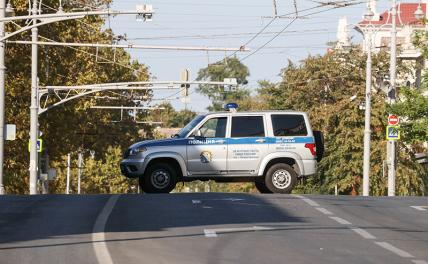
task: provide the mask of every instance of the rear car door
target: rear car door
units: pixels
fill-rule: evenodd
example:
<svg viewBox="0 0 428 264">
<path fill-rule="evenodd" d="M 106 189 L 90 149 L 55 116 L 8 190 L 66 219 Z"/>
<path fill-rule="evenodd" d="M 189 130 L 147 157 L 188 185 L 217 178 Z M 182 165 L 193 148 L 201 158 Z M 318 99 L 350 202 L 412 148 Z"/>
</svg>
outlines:
<svg viewBox="0 0 428 264">
<path fill-rule="evenodd" d="M 243 175 L 248 176 L 256 174 L 261 161 L 268 151 L 268 140 L 266 137 L 266 124 L 265 115 L 242 115 L 232 116 L 231 121 L 231 126 L 230 137 L 228 141 L 228 157 L 227 161 L 228 173 L 230 175 Z"/>
<path fill-rule="evenodd" d="M 275 141 L 270 146 L 270 150 L 273 152 L 293 152 L 299 155 L 303 162 L 308 161 L 313 162 L 315 154 L 315 145 L 313 136 L 310 132 L 310 128 L 307 123 L 304 115 L 297 113 L 274 113 L 276 114 L 271 114 L 272 130 Z"/>
</svg>

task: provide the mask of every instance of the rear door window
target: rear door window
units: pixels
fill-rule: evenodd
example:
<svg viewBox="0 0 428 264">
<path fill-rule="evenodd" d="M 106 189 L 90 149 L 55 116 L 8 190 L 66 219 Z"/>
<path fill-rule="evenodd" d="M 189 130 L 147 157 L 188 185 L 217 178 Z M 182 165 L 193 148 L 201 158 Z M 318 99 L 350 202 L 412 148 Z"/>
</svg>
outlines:
<svg viewBox="0 0 428 264">
<path fill-rule="evenodd" d="M 265 137 L 264 125 L 263 116 L 238 116 L 232 118 L 232 125 L 231 136 L 232 138 L 243 137 Z"/>
<path fill-rule="evenodd" d="M 274 136 L 307 136 L 308 132 L 307 131 L 305 120 L 303 115 L 283 114 L 271 114 Z"/>
</svg>

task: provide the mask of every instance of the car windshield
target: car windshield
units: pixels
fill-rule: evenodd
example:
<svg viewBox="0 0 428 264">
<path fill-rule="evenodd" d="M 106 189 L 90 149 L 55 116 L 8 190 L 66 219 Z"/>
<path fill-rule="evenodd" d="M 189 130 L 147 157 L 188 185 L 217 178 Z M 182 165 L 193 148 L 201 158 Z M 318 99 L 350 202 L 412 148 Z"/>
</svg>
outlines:
<svg viewBox="0 0 428 264">
<path fill-rule="evenodd" d="M 204 119 L 206 115 L 198 115 L 183 128 L 175 135 L 175 137 L 182 138 L 183 138 L 198 124 Z"/>
</svg>

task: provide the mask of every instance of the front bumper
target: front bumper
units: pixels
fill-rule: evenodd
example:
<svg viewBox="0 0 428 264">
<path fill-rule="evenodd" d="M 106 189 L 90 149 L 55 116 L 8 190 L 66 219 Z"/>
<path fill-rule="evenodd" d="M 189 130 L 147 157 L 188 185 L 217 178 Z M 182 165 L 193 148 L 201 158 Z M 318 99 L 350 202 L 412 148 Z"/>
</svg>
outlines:
<svg viewBox="0 0 428 264">
<path fill-rule="evenodd" d="M 120 162 L 120 167 L 121 173 L 125 176 L 129 178 L 137 178 L 142 175 L 144 174 L 145 167 L 144 160 L 145 159 L 125 159 Z"/>
</svg>

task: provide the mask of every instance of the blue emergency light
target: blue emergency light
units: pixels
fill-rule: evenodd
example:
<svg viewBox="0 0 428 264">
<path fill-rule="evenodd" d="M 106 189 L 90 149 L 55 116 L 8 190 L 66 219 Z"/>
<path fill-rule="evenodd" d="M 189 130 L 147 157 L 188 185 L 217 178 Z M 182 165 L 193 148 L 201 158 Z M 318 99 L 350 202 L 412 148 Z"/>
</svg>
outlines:
<svg viewBox="0 0 428 264">
<path fill-rule="evenodd" d="M 224 108 L 226 111 L 235 112 L 237 111 L 238 105 L 237 103 L 228 103 L 224 105 Z"/>
</svg>

